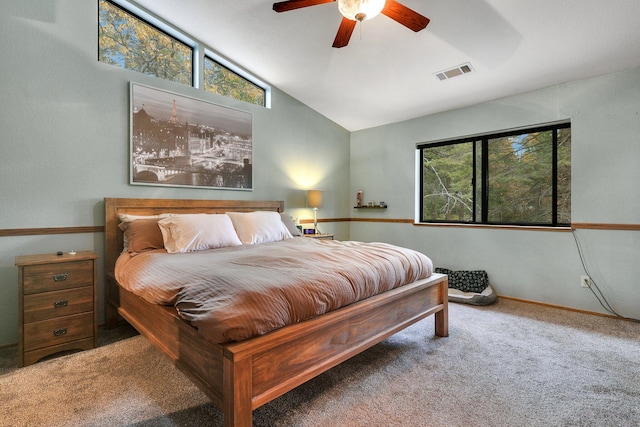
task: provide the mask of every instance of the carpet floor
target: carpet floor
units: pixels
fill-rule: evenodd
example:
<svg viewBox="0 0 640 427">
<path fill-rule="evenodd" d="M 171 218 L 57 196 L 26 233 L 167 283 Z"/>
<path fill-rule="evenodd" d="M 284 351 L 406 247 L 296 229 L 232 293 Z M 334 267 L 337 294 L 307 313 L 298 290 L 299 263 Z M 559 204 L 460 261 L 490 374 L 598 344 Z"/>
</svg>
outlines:
<svg viewBox="0 0 640 427">
<path fill-rule="evenodd" d="M 421 321 L 357 356 L 254 411 L 254 426 L 631 426 L 640 426 L 640 324 L 501 299 L 496 305 L 485 307 L 450 304 L 450 337 L 435 338 L 432 317 Z M 141 336 L 133 336 L 86 351 L 46 360 L 25 368 L 5 370 L 0 377 L 0 426 L 222 426 L 222 414 L 204 394 Z"/>
</svg>

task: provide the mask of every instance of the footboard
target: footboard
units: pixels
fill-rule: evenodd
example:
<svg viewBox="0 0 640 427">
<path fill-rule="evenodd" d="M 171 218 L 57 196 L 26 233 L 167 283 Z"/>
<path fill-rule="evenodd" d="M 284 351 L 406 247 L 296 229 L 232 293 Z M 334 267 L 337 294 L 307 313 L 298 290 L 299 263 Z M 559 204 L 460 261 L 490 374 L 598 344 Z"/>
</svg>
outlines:
<svg viewBox="0 0 640 427">
<path fill-rule="evenodd" d="M 308 321 L 287 327 L 258 338 L 226 345 L 224 351 L 224 400 L 225 426 L 251 426 L 251 411 L 289 391 L 312 378 L 376 344 L 393 334 L 430 315 L 435 313 L 435 331 L 438 336 L 448 336 L 447 275 L 434 275 L 429 278 L 368 299 Z"/>
</svg>

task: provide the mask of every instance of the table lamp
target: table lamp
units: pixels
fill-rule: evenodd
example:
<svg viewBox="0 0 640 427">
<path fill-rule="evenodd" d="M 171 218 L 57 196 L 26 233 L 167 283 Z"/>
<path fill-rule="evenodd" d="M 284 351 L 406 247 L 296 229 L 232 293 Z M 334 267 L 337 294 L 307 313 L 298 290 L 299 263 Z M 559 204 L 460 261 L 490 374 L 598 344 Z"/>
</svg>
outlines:
<svg viewBox="0 0 640 427">
<path fill-rule="evenodd" d="M 307 207 L 312 207 L 314 212 L 314 234 L 319 234 L 317 223 L 317 212 L 318 208 L 322 207 L 323 195 L 322 191 L 318 190 L 307 190 Z"/>
</svg>

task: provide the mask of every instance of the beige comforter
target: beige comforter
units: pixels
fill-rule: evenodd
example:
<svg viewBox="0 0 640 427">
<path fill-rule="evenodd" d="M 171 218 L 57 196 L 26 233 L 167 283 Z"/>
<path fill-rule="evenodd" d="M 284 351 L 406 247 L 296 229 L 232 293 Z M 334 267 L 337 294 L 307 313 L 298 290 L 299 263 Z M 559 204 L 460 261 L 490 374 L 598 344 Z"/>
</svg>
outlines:
<svg viewBox="0 0 640 427">
<path fill-rule="evenodd" d="M 168 254 L 162 249 L 134 255 L 123 253 L 118 259 L 115 272 L 117 280 L 122 286 L 152 303 L 174 305 L 182 317 L 192 323 L 205 338 L 215 343 L 244 340 L 319 315 L 399 286 L 430 276 L 433 270 L 432 260 L 419 252 L 383 243 L 341 242 L 300 237 L 278 242 L 234 247 L 182 254 Z"/>
</svg>

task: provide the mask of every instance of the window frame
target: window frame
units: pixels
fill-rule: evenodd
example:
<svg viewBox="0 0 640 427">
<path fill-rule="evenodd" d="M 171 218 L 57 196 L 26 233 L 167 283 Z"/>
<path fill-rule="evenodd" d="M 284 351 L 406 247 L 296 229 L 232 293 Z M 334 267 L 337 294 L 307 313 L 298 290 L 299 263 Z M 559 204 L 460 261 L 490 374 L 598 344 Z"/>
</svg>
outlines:
<svg viewBox="0 0 640 427">
<path fill-rule="evenodd" d="M 489 226 L 561 228 L 570 226 L 570 222 L 568 223 L 558 221 L 558 134 L 561 129 L 571 129 L 571 124 L 569 120 L 553 122 L 489 133 L 476 134 L 457 138 L 420 143 L 416 144 L 416 177 L 417 183 L 416 190 L 416 223 L 421 224 L 451 224 Z M 552 178 L 551 182 L 552 198 L 552 219 L 550 223 L 532 222 L 507 222 L 489 221 L 489 140 L 543 132 L 552 131 Z M 424 211 L 424 150 L 430 148 L 460 144 L 473 143 L 473 165 L 471 174 L 473 207 L 470 221 L 456 220 L 426 219 Z M 480 150 L 481 161 L 479 166 L 477 150 Z"/>
<path fill-rule="evenodd" d="M 221 56 L 208 47 L 186 33 L 155 15 L 132 3 L 127 0 L 104 0 L 154 28 L 179 42 L 191 48 L 193 52 L 192 65 L 192 79 L 191 86 L 200 90 L 207 92 L 204 87 L 204 68 L 205 56 L 213 60 L 244 79 L 257 86 L 263 89 L 265 93 L 264 100 L 264 105 L 254 104 L 266 108 L 271 108 L 271 86 L 256 77 L 247 71 L 239 67 Z M 97 23 L 99 26 L 100 14 L 100 0 L 97 0 Z M 231 97 L 220 95 L 235 100 L 244 101 Z M 99 35 L 98 37 L 98 50 L 99 48 Z M 138 71 L 125 68 L 130 71 Z M 180 84 L 180 82 L 173 82 Z"/>
<path fill-rule="evenodd" d="M 263 107 L 270 108 L 271 104 L 271 87 L 267 84 L 232 63 L 209 49 L 205 48 L 204 51 L 204 55 L 202 61 L 202 74 L 203 78 L 202 89 L 207 92 L 204 81 L 204 67 L 207 59 L 211 60 L 215 62 L 256 86 L 260 88 L 264 91 L 264 103 Z M 253 105 L 259 105 L 258 103 Z"/>
</svg>

